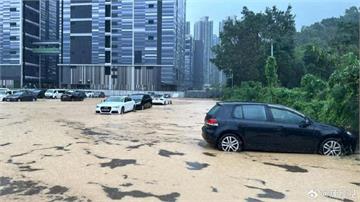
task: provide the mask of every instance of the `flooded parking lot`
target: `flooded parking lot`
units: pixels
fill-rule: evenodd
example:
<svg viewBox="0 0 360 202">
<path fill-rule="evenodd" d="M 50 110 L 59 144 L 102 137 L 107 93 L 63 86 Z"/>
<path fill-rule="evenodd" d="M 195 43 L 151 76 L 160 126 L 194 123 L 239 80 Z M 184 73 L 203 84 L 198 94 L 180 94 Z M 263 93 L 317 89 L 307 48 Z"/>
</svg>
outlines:
<svg viewBox="0 0 360 202">
<path fill-rule="evenodd" d="M 108 201 L 115 200 L 138 201 L 276 201 L 281 199 L 289 201 L 360 201 L 360 157 L 355 155 L 338 158 L 332 158 L 311 154 L 291 154 L 256 152 L 224 153 L 208 146 L 201 136 L 204 115 L 216 102 L 211 100 L 203 100 L 181 99 L 175 100 L 173 105 L 155 106 L 151 109 L 120 115 L 95 115 L 95 106 L 100 100 L 93 99 L 82 102 L 62 102 L 55 100 L 42 100 L 32 103 L 0 103 L 0 201 Z"/>
</svg>

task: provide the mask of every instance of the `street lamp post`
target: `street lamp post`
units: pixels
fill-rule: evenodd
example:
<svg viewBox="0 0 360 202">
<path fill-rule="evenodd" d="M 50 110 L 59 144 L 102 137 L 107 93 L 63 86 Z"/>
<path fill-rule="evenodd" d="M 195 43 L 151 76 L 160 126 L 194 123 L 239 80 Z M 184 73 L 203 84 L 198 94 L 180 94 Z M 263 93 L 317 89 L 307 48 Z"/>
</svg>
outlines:
<svg viewBox="0 0 360 202">
<path fill-rule="evenodd" d="M 271 57 L 275 56 L 274 55 L 273 46 L 273 39 L 271 38 L 263 38 L 262 34 L 259 33 L 258 35 L 261 40 L 267 42 L 265 43 L 270 43 L 271 45 Z"/>
</svg>

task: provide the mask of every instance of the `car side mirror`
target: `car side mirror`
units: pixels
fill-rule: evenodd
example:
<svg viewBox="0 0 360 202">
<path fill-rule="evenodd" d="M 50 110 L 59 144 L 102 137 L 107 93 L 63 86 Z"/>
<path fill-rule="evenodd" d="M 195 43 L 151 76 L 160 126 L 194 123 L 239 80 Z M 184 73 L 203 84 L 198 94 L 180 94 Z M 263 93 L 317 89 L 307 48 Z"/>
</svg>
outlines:
<svg viewBox="0 0 360 202">
<path fill-rule="evenodd" d="M 308 117 L 304 117 L 306 118 L 300 123 L 300 127 L 306 128 L 307 127 L 311 125 L 312 124 L 310 119 Z"/>
</svg>

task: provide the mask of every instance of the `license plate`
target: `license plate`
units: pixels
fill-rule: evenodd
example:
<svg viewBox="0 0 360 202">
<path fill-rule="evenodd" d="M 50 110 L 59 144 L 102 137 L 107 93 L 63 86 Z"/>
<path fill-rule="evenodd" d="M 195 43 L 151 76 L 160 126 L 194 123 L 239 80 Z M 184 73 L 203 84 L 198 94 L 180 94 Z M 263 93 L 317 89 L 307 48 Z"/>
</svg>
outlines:
<svg viewBox="0 0 360 202">
<path fill-rule="evenodd" d="M 100 111 L 105 112 L 110 112 L 111 111 L 111 107 L 104 107 L 100 109 L 102 110 Z"/>
</svg>

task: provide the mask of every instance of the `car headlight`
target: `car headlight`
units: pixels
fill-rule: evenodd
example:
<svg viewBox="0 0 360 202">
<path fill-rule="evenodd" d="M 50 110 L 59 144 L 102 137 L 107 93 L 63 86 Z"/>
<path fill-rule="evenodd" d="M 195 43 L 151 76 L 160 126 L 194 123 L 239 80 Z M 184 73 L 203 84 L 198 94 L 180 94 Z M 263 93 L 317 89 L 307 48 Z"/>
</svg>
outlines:
<svg viewBox="0 0 360 202">
<path fill-rule="evenodd" d="M 101 107 L 97 105 L 96 107 L 97 109 Z"/>
<path fill-rule="evenodd" d="M 346 134 L 350 136 L 353 136 L 351 132 L 347 131 Z"/>
</svg>

